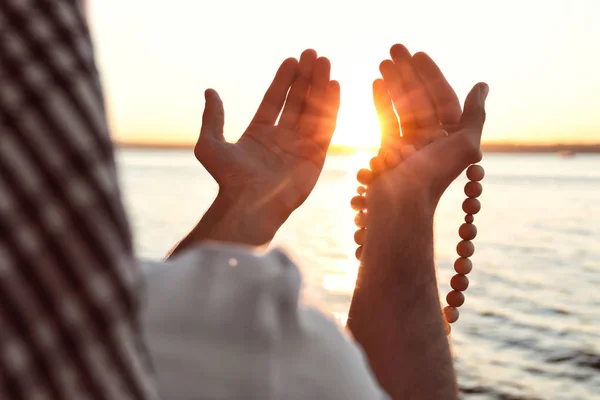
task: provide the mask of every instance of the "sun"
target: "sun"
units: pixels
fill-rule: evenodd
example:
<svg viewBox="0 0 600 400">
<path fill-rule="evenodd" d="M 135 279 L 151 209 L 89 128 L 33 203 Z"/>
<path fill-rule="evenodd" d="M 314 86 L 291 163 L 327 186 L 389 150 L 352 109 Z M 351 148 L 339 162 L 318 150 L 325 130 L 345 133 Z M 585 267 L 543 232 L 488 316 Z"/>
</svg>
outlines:
<svg viewBox="0 0 600 400">
<path fill-rule="evenodd" d="M 380 129 L 377 115 L 370 95 L 348 97 L 347 99 L 343 97 L 338 116 L 337 125 L 332 141 L 333 145 L 348 147 L 352 147 L 358 149 L 369 149 L 378 148 L 380 144 Z"/>
</svg>

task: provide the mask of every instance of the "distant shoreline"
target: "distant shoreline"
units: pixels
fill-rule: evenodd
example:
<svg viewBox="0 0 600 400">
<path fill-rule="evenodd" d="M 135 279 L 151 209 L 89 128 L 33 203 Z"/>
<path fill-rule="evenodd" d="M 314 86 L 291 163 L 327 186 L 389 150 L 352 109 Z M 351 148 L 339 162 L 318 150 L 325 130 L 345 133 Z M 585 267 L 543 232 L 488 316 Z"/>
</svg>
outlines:
<svg viewBox="0 0 600 400">
<path fill-rule="evenodd" d="M 483 151 L 487 153 L 577 153 L 600 154 L 600 144 L 553 144 L 549 145 L 519 144 L 485 143 L 482 146 Z M 114 144 L 116 148 L 125 149 L 154 150 L 192 150 L 195 144 L 183 143 L 174 143 L 170 144 L 164 143 L 119 142 L 115 140 Z M 332 145 L 330 148 L 330 153 L 337 154 L 350 154 L 359 151 L 374 151 L 377 149 L 347 147 L 347 146 Z"/>
</svg>

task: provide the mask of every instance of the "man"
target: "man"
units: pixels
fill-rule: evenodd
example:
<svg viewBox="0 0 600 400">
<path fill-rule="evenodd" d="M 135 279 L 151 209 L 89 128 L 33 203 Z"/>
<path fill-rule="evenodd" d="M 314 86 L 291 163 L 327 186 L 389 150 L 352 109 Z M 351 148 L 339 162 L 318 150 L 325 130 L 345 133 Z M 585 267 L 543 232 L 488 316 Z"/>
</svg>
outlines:
<svg viewBox="0 0 600 400">
<path fill-rule="evenodd" d="M 404 46 L 394 45 L 391 51 L 392 60 L 385 60 L 380 67 L 384 80 L 374 82 L 374 98 L 382 126 L 382 153 L 413 146 L 420 149 L 393 171 L 384 175 L 373 184 L 369 192 L 369 224 L 356 291 L 353 297 L 348 327 L 362 346 L 379 381 L 393 398 L 448 398 L 456 394 L 456 385 L 447 341 L 444 334 L 433 260 L 433 215 L 439 198 L 449 184 L 470 164 L 481 160 L 480 139 L 485 116 L 484 103 L 487 92 L 486 84 L 478 84 L 467 97 L 464 114 L 456 95 L 435 63 L 424 53 L 410 54 Z M 195 153 L 221 185 L 216 201 L 200 223 L 175 251 L 207 238 L 205 225 L 212 227 L 213 239 L 250 245 L 261 245 L 269 241 L 286 218 L 306 198 L 318 176 L 324 158 L 316 160 L 319 167 L 312 175 L 306 174 L 287 179 L 300 171 L 296 158 L 285 159 L 276 156 L 291 153 L 272 144 L 294 145 L 299 137 L 290 135 L 293 139 L 277 141 L 269 130 L 281 129 L 282 123 L 264 128 L 261 139 L 270 144 L 248 152 L 243 151 L 247 135 L 253 131 L 252 123 L 238 144 L 224 143 L 222 139 L 223 120 L 220 100 L 209 90 L 202 129 Z M 150 348 L 157 362 L 159 384 L 178 398 L 188 398 L 211 385 L 195 372 L 208 361 L 196 362 L 194 358 L 208 351 L 189 352 L 190 348 L 207 345 L 202 331 L 207 329 L 206 322 L 186 324 L 189 338 L 171 352 L 164 350 L 167 342 L 175 343 L 181 334 L 161 327 L 177 325 L 172 310 L 184 310 L 178 318 L 188 321 L 194 319 L 194 313 L 210 313 L 201 305 L 213 303 L 209 295 L 192 301 L 187 295 L 173 296 L 173 304 L 164 300 L 177 284 L 170 283 L 166 276 L 194 279 L 201 294 L 209 293 L 211 285 L 224 287 L 223 291 L 235 293 L 227 284 L 234 286 L 245 278 L 228 276 L 209 283 L 208 272 L 199 275 L 186 271 L 179 277 L 171 270 L 151 273 L 150 292 L 162 292 L 163 296 L 150 301 L 150 311 L 146 316 Z M 305 51 L 300 60 L 300 72 L 297 79 L 281 80 L 282 72 L 293 61 L 285 60 L 256 115 L 261 112 L 268 100 L 273 102 L 269 124 L 273 124 L 285 102 L 282 119 L 293 101 L 298 83 L 306 86 L 311 66 L 316 65 L 312 76 L 325 82 L 328 77 L 317 77 L 327 63 L 312 51 Z M 206 163 L 202 155 L 211 153 L 210 144 L 204 142 L 207 128 L 217 131 L 218 142 L 232 152 L 239 146 L 238 157 L 247 163 L 237 171 L 227 173 L 227 166 L 218 155 Z M 227 325 L 234 326 L 245 315 L 257 316 L 267 311 L 258 308 L 250 310 L 244 306 L 255 305 L 247 293 L 230 301 L 240 306 L 223 314 L 232 319 Z M 344 394 L 338 385 L 338 398 L 376 398 L 356 388 L 371 389 L 370 384 L 353 374 L 353 384 L 340 385 L 351 392 Z M 284 274 L 269 282 L 285 292 L 294 294 L 286 300 L 295 304 L 300 282 Z M 337 349 L 322 350 L 339 364 L 358 363 L 343 357 L 352 351 Z M 297 364 L 313 370 L 317 361 L 301 351 L 293 356 Z M 322 379 L 330 382 L 340 375 L 330 374 L 321 360 L 321 367 L 310 379 L 314 383 Z M 240 199 L 241 206 L 218 207 L 220 194 L 236 192 L 226 198 Z M 214 208 L 225 210 L 237 210 L 232 217 L 214 218 L 206 225 L 206 220 Z M 279 360 L 292 343 L 280 338 L 279 347 L 272 351 L 272 360 Z M 278 385 L 289 385 L 297 376 L 286 376 L 285 367 L 279 364 Z M 240 189 L 222 177 L 247 177 L 236 181 L 253 183 Z M 388 94 L 388 88 L 401 119 L 403 137 Z M 223 342 L 213 341 L 210 346 L 214 348 L 232 346 L 231 337 Z M 270 160 L 258 173 L 254 173 L 257 160 Z M 310 189 L 300 192 L 291 182 L 310 185 Z M 304 398 L 324 398 L 323 392 L 318 395 L 303 393 Z M 267 294 L 276 289 L 267 284 L 260 290 Z M 299 199 L 287 206 L 278 198 Z M 323 135 L 327 143 L 333 131 L 328 128 Z M 249 274 L 255 277 L 265 270 L 264 266 Z M 284 308 L 286 318 L 296 314 L 289 309 Z M 314 344 L 305 343 L 300 349 L 315 348 Z M 436 135 L 441 139 L 423 148 Z M 237 328 L 246 333 L 251 330 L 241 325 Z M 314 341 L 324 341 L 323 337 L 308 337 Z M 280 332 L 290 328 L 281 322 Z M 224 265 L 228 262 L 226 253 L 222 253 Z M 219 375 L 227 374 L 230 364 Z M 237 356 L 234 362 L 239 366 L 241 360 Z M 278 303 L 270 298 L 265 304 Z M 292 87 L 287 102 L 285 94 Z M 181 293 L 191 293 L 183 287 Z"/>
<path fill-rule="evenodd" d="M 190 398 L 374 398 L 386 396 L 371 375 L 358 347 L 325 316 L 298 303 L 299 276 L 294 265 L 280 251 L 258 256 L 242 248 L 220 245 L 193 246 L 204 239 L 259 245 L 267 243 L 287 217 L 304 200 L 316 182 L 333 129 L 339 98 L 338 84 L 329 81 L 329 63 L 306 51 L 297 66 L 293 60 L 284 63 L 245 137 L 234 145 L 223 142 L 220 103 L 214 92 L 207 92 L 207 106 L 196 154 L 221 185 L 218 198 L 194 231 L 177 247 L 167 265 L 148 265 L 145 290 L 140 291 L 142 277 L 133 256 L 129 229 L 120 200 L 100 88 L 87 29 L 80 10 L 70 2 L 16 1 L 0 2 L 0 127 L 0 355 L 4 398 L 124 398 Z M 380 384 L 392 398 L 454 398 L 456 390 L 447 340 L 444 335 L 433 271 L 432 218 L 438 197 L 459 172 L 478 158 L 484 95 L 478 85 L 467 100 L 458 131 L 423 148 L 373 183 L 370 193 L 370 222 L 357 289 L 351 308 L 349 328 L 362 346 Z M 417 92 L 437 117 L 421 120 L 414 130 L 416 146 L 430 134 L 431 120 L 445 123 L 441 113 L 447 103 L 423 87 L 450 89 L 431 63 L 428 68 L 416 68 L 422 82 L 409 80 L 403 73 L 383 73 L 398 109 L 402 99 Z M 376 100 L 385 124 L 386 143 L 398 140 L 386 92 L 376 82 Z M 419 90 L 398 91 L 405 83 L 420 83 Z M 278 163 L 259 165 L 256 153 Z M 278 125 L 274 122 L 285 101 L 284 111 Z M 139 302 L 145 303 L 140 325 Z M 272 173 L 284 164 L 286 172 Z M 377 240 L 370 232 L 383 232 Z"/>
</svg>

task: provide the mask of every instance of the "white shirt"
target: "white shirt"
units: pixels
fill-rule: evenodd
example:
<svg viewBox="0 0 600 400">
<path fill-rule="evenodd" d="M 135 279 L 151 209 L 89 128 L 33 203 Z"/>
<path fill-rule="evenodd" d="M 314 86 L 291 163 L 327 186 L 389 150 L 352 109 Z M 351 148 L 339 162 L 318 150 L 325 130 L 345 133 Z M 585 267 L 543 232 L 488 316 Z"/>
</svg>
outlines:
<svg viewBox="0 0 600 400">
<path fill-rule="evenodd" d="M 143 267 L 147 283 L 142 319 L 143 332 L 155 369 L 160 394 L 163 399 L 340 399 L 388 399 L 371 372 L 362 351 L 334 320 L 299 301 L 301 278 L 298 269 L 282 251 L 274 250 L 265 255 L 257 255 L 244 248 L 205 243 L 170 262 L 146 262 Z"/>
</svg>

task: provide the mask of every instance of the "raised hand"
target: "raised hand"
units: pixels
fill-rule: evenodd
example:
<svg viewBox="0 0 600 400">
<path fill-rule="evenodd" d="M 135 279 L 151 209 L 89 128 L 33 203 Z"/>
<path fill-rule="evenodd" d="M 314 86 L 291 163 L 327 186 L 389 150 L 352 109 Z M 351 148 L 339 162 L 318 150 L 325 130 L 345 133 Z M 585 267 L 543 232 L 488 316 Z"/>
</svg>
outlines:
<svg viewBox="0 0 600 400">
<path fill-rule="evenodd" d="M 391 60 L 384 60 L 380 65 L 380 70 L 389 90 L 394 106 L 401 117 L 400 126 L 397 120 L 384 130 L 392 137 L 398 137 L 401 125 L 403 137 L 419 148 L 428 143 L 430 138 L 426 136 L 435 128 L 441 126 L 448 131 L 455 130 L 460 120 L 462 112 L 458 98 L 438 67 L 427 54 L 420 52 L 412 56 L 405 46 L 396 43 L 390 50 Z M 383 88 L 383 81 L 377 83 L 379 89 Z M 387 109 L 386 105 L 377 108 Z"/>
<path fill-rule="evenodd" d="M 200 135 L 195 148 L 195 155 L 219 184 L 219 195 L 232 199 L 243 197 L 248 209 L 259 208 L 272 210 L 284 219 L 294 210 L 303 203 L 312 190 L 321 172 L 329 144 L 335 127 L 340 98 L 339 83 L 330 80 L 330 61 L 326 58 L 317 56 L 315 50 L 305 50 L 298 61 L 292 58 L 283 62 L 250 124 L 237 143 L 229 143 L 223 138 L 224 112 L 222 103 L 215 90 L 206 90 L 206 103 Z"/>
<path fill-rule="evenodd" d="M 354 237 L 358 244 L 363 244 L 360 254 L 361 264 L 348 318 L 348 325 L 356 340 L 361 344 L 380 383 L 392 398 L 458 399 L 456 383 L 449 346 L 444 330 L 444 320 L 440 309 L 433 250 L 433 219 L 438 201 L 449 184 L 467 167 L 481 158 L 480 143 L 485 116 L 484 102 L 488 92 L 487 84 L 476 84 L 466 99 L 463 112 L 454 92 L 432 60 L 421 52 L 412 57 L 403 46 L 396 45 L 391 50 L 392 59 L 381 63 L 382 80 L 376 80 L 373 85 L 374 99 L 382 130 L 382 147 L 379 155 L 371 161 L 371 170 L 359 171 L 359 181 L 368 185 L 365 198 L 357 196 L 356 207 L 369 210 L 356 220 L 363 233 Z"/>
<path fill-rule="evenodd" d="M 216 91 L 210 89 L 205 92 L 206 103 L 200 134 L 194 150 L 195 156 L 219 184 L 219 191 L 216 199 L 192 231 L 173 248 L 168 258 L 205 240 L 220 241 L 255 246 L 267 245 L 291 213 L 304 202 L 314 187 L 322 170 L 327 150 L 335 127 L 340 98 L 339 83 L 330 80 L 330 64 L 328 58 L 318 57 L 314 50 L 305 50 L 298 61 L 292 58 L 286 60 L 282 63 L 264 97 L 251 123 L 236 143 L 229 143 L 224 138 L 224 111 L 222 102 Z"/>
<path fill-rule="evenodd" d="M 412 183 L 412 189 L 425 188 L 427 196 L 435 203 L 446 188 L 465 168 L 481 159 L 480 143 L 485 116 L 485 101 L 489 87 L 484 83 L 476 84 L 467 97 L 463 111 L 455 93 L 440 70 L 430 57 L 424 53 L 417 53 L 412 57 L 403 45 L 394 45 L 391 50 L 392 59 L 382 62 L 380 68 L 384 79 L 375 81 L 373 86 L 374 100 L 381 123 L 382 131 L 382 155 L 386 153 L 385 162 L 390 167 L 396 167 L 396 172 Z M 395 106 L 400 122 L 394 113 Z"/>
</svg>

